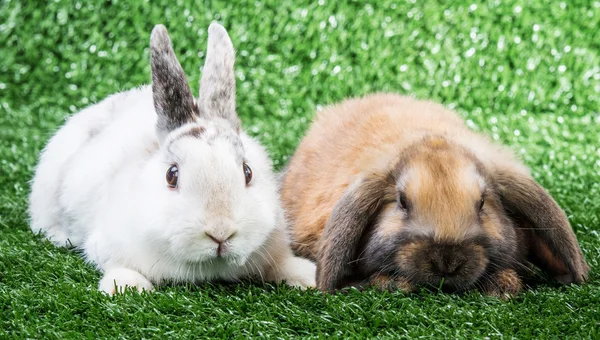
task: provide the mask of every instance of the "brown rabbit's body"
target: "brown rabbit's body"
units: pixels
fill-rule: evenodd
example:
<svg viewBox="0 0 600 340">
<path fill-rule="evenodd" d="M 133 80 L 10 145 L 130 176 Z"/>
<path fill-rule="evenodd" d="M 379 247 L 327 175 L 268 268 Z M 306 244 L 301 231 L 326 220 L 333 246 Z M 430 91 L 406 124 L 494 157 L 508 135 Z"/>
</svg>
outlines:
<svg viewBox="0 0 600 340">
<path fill-rule="evenodd" d="M 515 272 L 523 266 L 524 258 L 543 258 L 537 264 L 565 282 L 581 282 L 587 274 L 587 267 L 565 216 L 551 198 L 531 178 L 527 168 L 518 161 L 509 150 L 468 129 L 458 115 L 438 104 L 390 94 L 379 94 L 348 100 L 320 111 L 291 161 L 282 186 L 282 199 L 289 218 L 294 250 L 301 255 L 316 260 L 318 265 L 318 288 L 330 291 L 345 285 L 345 277 L 357 274 L 371 276 L 371 283 L 379 285 L 389 277 L 398 287 L 426 283 L 433 284 L 443 275 L 457 289 L 476 284 L 484 277 L 494 282 L 509 281 L 509 287 L 495 289 L 512 293 L 519 291 L 520 283 Z M 565 231 L 553 236 L 558 240 L 545 242 L 548 236 L 522 231 L 525 224 L 556 223 Z M 543 207 L 540 211 L 521 211 L 527 199 L 535 200 L 532 204 Z M 441 276 L 428 273 L 432 266 L 443 267 Z M 573 249 L 557 249 L 559 241 Z M 499 268 L 490 272 L 490 266 Z M 508 198 L 507 191 L 515 194 Z"/>
<path fill-rule="evenodd" d="M 294 242 L 295 251 L 305 257 L 315 259 L 317 252 L 317 243 L 335 206 L 349 185 L 359 176 L 365 173 L 384 170 L 393 166 L 404 148 L 429 135 L 437 135 L 446 136 L 476 150 L 493 150 L 496 154 L 495 161 L 514 167 L 516 171 L 527 174 L 527 170 L 514 160 L 511 154 L 492 144 L 484 137 L 469 130 L 459 116 L 436 103 L 420 101 L 411 98 L 390 94 L 376 94 L 363 99 L 350 99 L 338 105 L 329 107 L 318 113 L 313 124 L 293 157 L 284 181 L 282 192 L 285 207 L 293 226 L 291 230 Z"/>
</svg>

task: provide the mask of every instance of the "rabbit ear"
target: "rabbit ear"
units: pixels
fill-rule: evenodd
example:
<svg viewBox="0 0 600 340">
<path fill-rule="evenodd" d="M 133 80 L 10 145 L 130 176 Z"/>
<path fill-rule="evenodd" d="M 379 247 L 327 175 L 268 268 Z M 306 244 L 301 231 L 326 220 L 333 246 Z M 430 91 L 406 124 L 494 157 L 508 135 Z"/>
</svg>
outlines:
<svg viewBox="0 0 600 340">
<path fill-rule="evenodd" d="M 202 76 L 200 82 L 200 90 L 198 104 L 201 115 L 207 117 L 219 117 L 228 120 L 235 129 L 239 130 L 240 126 L 240 122 L 236 112 L 236 84 L 234 72 L 234 64 L 235 54 L 232 42 L 225 28 L 214 22 L 209 26 L 208 33 L 208 44 L 205 63 Z"/>
<path fill-rule="evenodd" d="M 532 263 L 551 274 L 557 280 L 565 284 L 582 282 L 587 279 L 589 268 L 586 263 L 574 233 L 564 213 L 558 205 L 546 191 L 528 175 L 516 173 L 509 170 L 493 173 L 494 182 L 497 184 L 504 207 L 512 217 L 516 228 L 523 232 L 529 258 Z"/>
<path fill-rule="evenodd" d="M 163 25 L 156 25 L 151 34 L 150 43 L 153 99 L 158 118 L 157 123 L 157 130 L 160 140 L 163 140 L 166 135 L 171 131 L 185 124 L 194 120 L 194 116 L 198 114 L 198 110 L 194 104 L 194 100 L 184 72 L 174 53 L 171 42 L 166 29 Z"/>
<path fill-rule="evenodd" d="M 361 238 L 367 227 L 374 218 L 382 203 L 386 190 L 390 185 L 385 176 L 375 175 L 371 177 L 359 180 L 348 188 L 336 205 L 321 237 L 317 257 L 317 288 L 323 291 L 331 292 L 343 285 L 345 278 L 351 274 L 351 262 L 355 259 Z"/>
</svg>

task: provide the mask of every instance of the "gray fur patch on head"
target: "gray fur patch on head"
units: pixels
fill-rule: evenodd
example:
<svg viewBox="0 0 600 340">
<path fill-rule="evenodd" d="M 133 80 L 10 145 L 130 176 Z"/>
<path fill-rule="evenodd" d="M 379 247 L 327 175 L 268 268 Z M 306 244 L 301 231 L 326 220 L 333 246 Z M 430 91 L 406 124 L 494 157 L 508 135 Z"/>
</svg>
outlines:
<svg viewBox="0 0 600 340">
<path fill-rule="evenodd" d="M 178 136 L 178 138 L 184 137 L 188 136 L 194 138 L 199 138 L 203 135 L 206 130 L 204 127 L 200 126 L 196 126 L 191 128 L 187 131 Z"/>
<path fill-rule="evenodd" d="M 163 25 L 156 25 L 152 32 L 150 42 L 151 58 L 152 80 L 152 88 L 154 104 L 158 116 L 157 125 L 157 132 L 161 141 L 168 133 L 185 124 L 191 122 L 198 113 L 198 109 L 194 104 L 194 100 L 184 72 L 174 53 L 171 42 L 166 29 Z"/>
<path fill-rule="evenodd" d="M 209 145 L 213 145 L 218 141 L 222 141 L 223 140 L 230 144 L 234 152 L 235 158 L 240 162 L 244 161 L 245 150 L 240 136 L 237 132 L 232 130 L 228 123 L 221 119 L 211 120 L 204 120 L 200 119 L 200 122 L 186 125 L 179 128 L 171 133 L 167 138 L 166 148 L 168 152 L 173 153 L 170 149 L 171 145 L 177 141 L 184 138 L 192 138 L 205 141 Z"/>
<path fill-rule="evenodd" d="M 198 102 L 200 113 L 203 117 L 219 117 L 227 120 L 236 131 L 239 131 L 241 125 L 238 117 L 236 113 L 236 85 L 234 69 L 235 52 L 231 40 L 223 26 L 213 22 L 208 29 L 208 45 L 206 55 L 206 59 L 200 83 L 200 90 Z"/>
<path fill-rule="evenodd" d="M 239 159 L 244 160 L 244 155 L 245 153 L 243 144 L 238 135 L 234 135 L 236 136 L 230 137 L 228 138 L 234 149 L 235 154 L 238 160 Z"/>
<path fill-rule="evenodd" d="M 181 127 L 170 133 L 168 137 L 167 146 L 168 149 L 172 143 L 184 138 L 189 138 L 200 139 L 205 138 L 207 134 L 206 130 L 207 130 L 205 126 L 199 125 L 196 123 L 185 125 Z"/>
</svg>

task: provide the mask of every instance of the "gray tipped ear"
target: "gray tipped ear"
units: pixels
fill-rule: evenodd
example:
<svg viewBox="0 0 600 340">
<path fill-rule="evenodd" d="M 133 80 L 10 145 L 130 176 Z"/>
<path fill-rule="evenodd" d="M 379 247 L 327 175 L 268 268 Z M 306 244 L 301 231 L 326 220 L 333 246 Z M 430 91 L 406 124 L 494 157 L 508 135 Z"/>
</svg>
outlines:
<svg viewBox="0 0 600 340">
<path fill-rule="evenodd" d="M 549 273 L 558 281 L 565 284 L 584 282 L 588 276 L 589 268 L 584 258 L 574 233 L 563 211 L 548 193 L 529 176 L 508 171 L 499 171 L 492 175 L 495 182 L 498 186 L 502 202 L 504 207 L 513 219 L 516 228 L 523 233 L 529 260 L 541 269 Z"/>
<path fill-rule="evenodd" d="M 319 248 L 317 256 L 317 288 L 326 292 L 331 292 L 342 287 L 352 271 L 352 262 L 356 258 L 361 239 L 368 225 L 372 222 L 380 208 L 384 198 L 386 189 L 391 187 L 385 176 L 375 175 L 371 177 L 359 180 L 349 187 L 337 203 L 319 241 Z"/>
<path fill-rule="evenodd" d="M 236 84 L 234 70 L 234 66 L 235 54 L 232 42 L 225 28 L 217 23 L 213 22 L 208 29 L 208 44 L 205 63 L 202 76 L 200 82 L 200 88 L 198 104 L 201 115 L 207 117 L 219 117 L 228 120 L 235 129 L 239 130 L 240 126 L 240 122 L 236 112 Z"/>
<path fill-rule="evenodd" d="M 198 111 L 184 72 L 174 53 L 166 28 L 162 25 L 156 25 L 152 31 L 150 40 L 152 83 L 152 87 L 154 106 L 158 116 L 157 125 L 157 132 L 161 141 L 171 131 L 193 120 Z"/>
</svg>

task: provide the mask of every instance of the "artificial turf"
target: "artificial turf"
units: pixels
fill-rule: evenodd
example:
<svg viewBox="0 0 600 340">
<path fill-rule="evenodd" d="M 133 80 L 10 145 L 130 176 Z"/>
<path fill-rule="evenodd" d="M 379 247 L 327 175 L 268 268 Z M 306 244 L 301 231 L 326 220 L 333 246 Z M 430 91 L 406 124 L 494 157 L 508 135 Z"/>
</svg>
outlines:
<svg viewBox="0 0 600 340">
<path fill-rule="evenodd" d="M 457 1 L 379 0 L 371 2 L 253 0 L 249 1 L 39 1 L 1 0 L 0 5 L 0 265 L 0 338 L 140 337 L 239 337 L 246 336 L 299 337 L 509 337 L 600 338 L 600 198 L 600 1 Z M 72 251 L 55 248 L 29 231 L 26 210 L 29 185 L 40 149 L 67 116 L 109 94 L 149 82 L 149 34 L 155 23 L 165 23 L 195 93 L 197 89 L 210 21 L 218 20 L 228 29 L 237 50 L 238 109 L 245 129 L 265 143 L 278 169 L 287 162 L 319 106 L 376 91 L 391 91 L 439 101 L 464 115 L 468 125 L 512 146 L 531 168 L 536 179 L 549 190 L 568 215 L 592 270 L 588 284 L 566 287 L 544 282 L 507 302 L 473 293 L 462 297 L 430 291 L 410 295 L 369 291 L 334 295 L 247 282 L 240 285 L 208 284 L 164 287 L 149 295 L 130 293 L 110 298 L 96 291 L 100 274 Z"/>
</svg>

